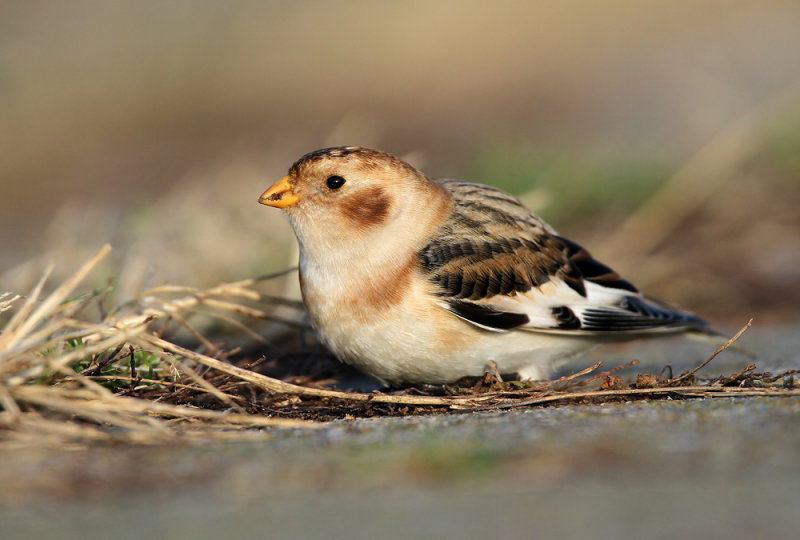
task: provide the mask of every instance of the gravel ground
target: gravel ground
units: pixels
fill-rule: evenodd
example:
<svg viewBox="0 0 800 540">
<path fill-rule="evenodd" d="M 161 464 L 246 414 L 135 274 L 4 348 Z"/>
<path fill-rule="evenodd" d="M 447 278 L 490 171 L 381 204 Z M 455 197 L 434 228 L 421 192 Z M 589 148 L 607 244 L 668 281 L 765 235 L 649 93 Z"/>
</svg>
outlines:
<svg viewBox="0 0 800 540">
<path fill-rule="evenodd" d="M 4 489 L 18 491 L 18 500 L 0 506 L 0 538 L 83 538 L 113 535 L 117 538 L 269 537 L 273 538 L 386 537 L 394 538 L 575 537 L 667 538 L 676 536 L 789 538 L 797 537 L 800 475 L 800 400 L 796 398 L 722 398 L 713 400 L 665 401 L 566 406 L 492 413 L 342 421 L 315 432 L 282 432 L 262 441 L 191 447 L 111 447 L 16 454 L 3 460 Z M 790 327 L 775 332 L 752 331 L 743 345 L 761 353 L 760 370 L 800 365 L 800 339 Z M 666 352 L 694 351 L 705 346 L 667 344 L 622 350 L 620 357 L 646 351 L 656 364 Z M 719 370 L 731 370 L 740 361 L 732 353 Z"/>
</svg>

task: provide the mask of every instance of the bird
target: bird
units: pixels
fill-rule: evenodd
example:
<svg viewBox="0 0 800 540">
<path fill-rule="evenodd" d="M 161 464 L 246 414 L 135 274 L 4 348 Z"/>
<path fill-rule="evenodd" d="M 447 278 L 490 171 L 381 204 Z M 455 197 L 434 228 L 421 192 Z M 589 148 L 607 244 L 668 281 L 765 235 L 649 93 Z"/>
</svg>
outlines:
<svg viewBox="0 0 800 540">
<path fill-rule="evenodd" d="M 464 377 L 482 376 L 487 372 L 512 375 L 524 381 L 545 379 L 567 361 L 604 343 L 688 332 L 703 332 L 709 324 L 699 317 L 648 296 L 572 240 L 563 237 L 516 198 L 495 187 L 454 179 L 433 179 L 397 157 L 383 151 L 357 146 L 338 146 L 311 151 L 292 164 L 287 175 L 263 192 L 258 202 L 285 211 L 299 245 L 299 278 L 301 293 L 318 339 L 341 361 L 363 371 L 389 387 L 450 384 Z"/>
</svg>

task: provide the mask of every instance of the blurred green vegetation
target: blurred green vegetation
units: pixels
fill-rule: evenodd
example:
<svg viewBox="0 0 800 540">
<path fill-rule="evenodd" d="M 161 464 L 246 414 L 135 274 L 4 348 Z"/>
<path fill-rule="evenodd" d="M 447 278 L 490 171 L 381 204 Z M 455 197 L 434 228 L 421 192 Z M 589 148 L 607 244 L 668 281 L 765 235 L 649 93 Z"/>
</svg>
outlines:
<svg viewBox="0 0 800 540">
<path fill-rule="evenodd" d="M 776 180 L 784 182 L 788 188 L 800 193 L 800 116 L 789 116 L 776 125 L 765 142 L 765 151 L 762 159 Z"/>
<path fill-rule="evenodd" d="M 632 214 L 674 175 L 682 164 L 679 159 L 647 152 L 604 154 L 587 152 L 577 153 L 573 148 L 544 146 L 517 141 L 487 143 L 480 146 L 464 169 L 463 178 L 501 188 L 534 205 L 541 205 L 534 210 L 556 227 L 565 225 L 574 230 L 593 227 L 599 220 L 612 224 Z M 752 183 L 756 176 L 759 188 L 781 199 L 800 199 L 800 115 L 789 114 L 774 125 L 769 127 L 751 159 L 746 159 L 740 170 L 733 173 L 730 184 Z M 746 206 L 753 202 L 743 198 L 737 203 Z M 731 205 L 732 217 L 742 214 Z"/>
<path fill-rule="evenodd" d="M 544 196 L 535 199 L 543 206 L 535 210 L 545 219 L 555 226 L 567 222 L 573 227 L 590 226 L 597 217 L 618 219 L 628 215 L 652 195 L 669 176 L 671 169 L 666 160 L 637 155 L 627 156 L 595 156 L 577 155 L 568 149 L 542 148 L 517 143 L 513 145 L 493 143 L 479 149 L 464 174 L 465 178 L 501 188 L 519 197 L 538 192 Z"/>
</svg>

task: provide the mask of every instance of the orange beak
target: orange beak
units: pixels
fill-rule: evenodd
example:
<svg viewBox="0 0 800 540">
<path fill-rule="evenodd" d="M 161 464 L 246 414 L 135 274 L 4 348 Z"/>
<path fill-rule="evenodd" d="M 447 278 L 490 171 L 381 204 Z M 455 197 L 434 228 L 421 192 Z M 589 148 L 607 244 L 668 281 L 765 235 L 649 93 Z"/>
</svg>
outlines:
<svg viewBox="0 0 800 540">
<path fill-rule="evenodd" d="M 289 181 L 289 177 L 285 176 L 262 194 L 259 199 L 259 203 L 273 207 L 282 208 L 295 204 L 300 200 L 298 196 L 293 193 L 293 187 Z"/>
</svg>

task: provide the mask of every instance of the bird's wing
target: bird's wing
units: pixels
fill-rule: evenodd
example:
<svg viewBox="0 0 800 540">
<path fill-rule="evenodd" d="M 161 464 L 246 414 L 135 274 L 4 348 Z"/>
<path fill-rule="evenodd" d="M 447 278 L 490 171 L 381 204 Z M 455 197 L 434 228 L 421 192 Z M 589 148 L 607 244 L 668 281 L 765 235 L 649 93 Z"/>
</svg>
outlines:
<svg viewBox="0 0 800 540">
<path fill-rule="evenodd" d="M 423 271 L 436 286 L 441 305 L 456 316 L 487 330 L 504 331 L 513 329 L 573 334 L 658 333 L 705 328 L 705 321 L 643 295 L 630 283 L 610 268 L 596 260 L 578 244 L 557 235 L 555 231 L 512 196 L 491 187 L 454 180 L 435 180 L 454 195 L 454 212 L 419 254 Z"/>
</svg>

